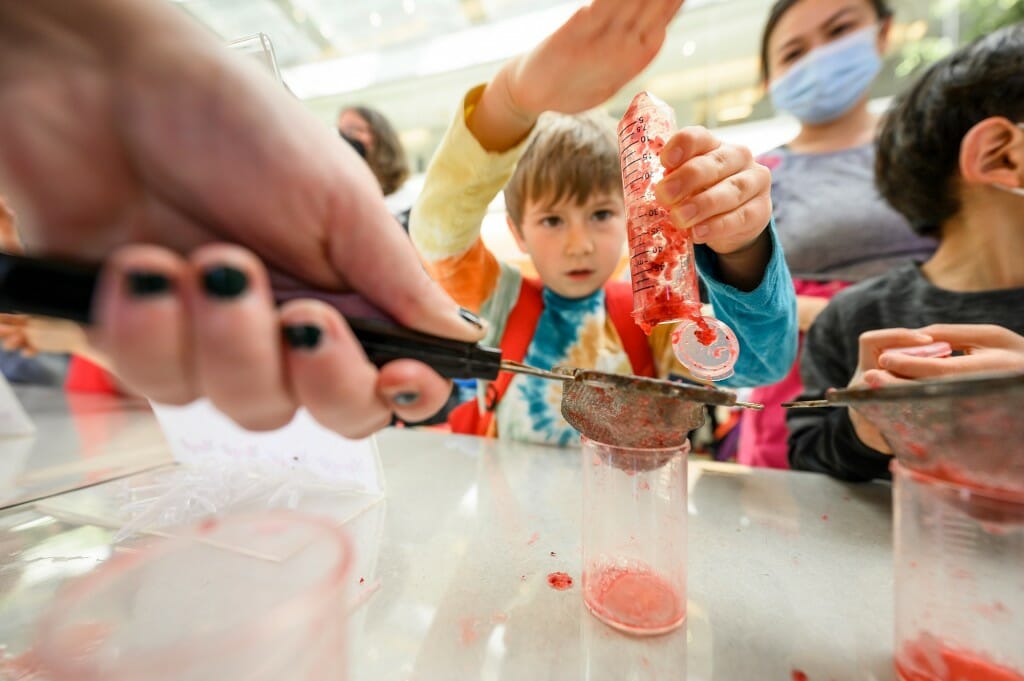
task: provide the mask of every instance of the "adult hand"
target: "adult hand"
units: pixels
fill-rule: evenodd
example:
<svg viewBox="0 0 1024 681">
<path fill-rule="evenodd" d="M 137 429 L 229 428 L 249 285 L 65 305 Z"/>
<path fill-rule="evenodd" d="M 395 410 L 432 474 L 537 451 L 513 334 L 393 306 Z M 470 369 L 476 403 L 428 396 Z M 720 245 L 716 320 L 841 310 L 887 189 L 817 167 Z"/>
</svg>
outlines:
<svg viewBox="0 0 1024 681">
<path fill-rule="evenodd" d="M 895 352 L 881 353 L 878 364 L 888 375 L 902 379 L 920 380 L 971 374 L 997 372 L 1024 371 L 1024 337 L 1003 327 L 995 325 L 960 325 L 938 324 L 917 330 L 937 342 L 946 342 L 956 351 L 963 353 L 956 356 L 941 358 L 917 357 Z"/>
<path fill-rule="evenodd" d="M 254 63 L 226 52 L 178 9 L 157 0 L 42 0 L 30 3 L 0 0 L 0 185 L 13 204 L 26 251 L 98 261 L 112 251 L 97 294 L 95 341 L 126 385 L 159 401 L 181 404 L 203 395 L 243 426 L 259 430 L 283 425 L 302 404 L 323 424 L 349 436 L 362 436 L 389 422 L 393 411 L 407 421 L 421 420 L 445 403 L 449 384 L 418 362 L 396 362 L 377 370 L 366 359 L 339 313 L 313 301 L 294 301 L 278 312 L 273 306 L 264 262 L 281 275 L 274 283 L 339 291 L 357 290 L 404 326 L 470 342 L 483 334 L 424 272 L 412 247 L 383 204 L 376 181 L 360 159 Z M 291 348 L 281 345 L 281 324 L 290 328 Z M 128 242 L 160 245 L 124 247 Z M 216 242 L 244 244 L 249 250 Z"/>
<path fill-rule="evenodd" d="M 817 296 L 805 295 L 797 295 L 797 302 L 798 327 L 801 333 L 806 333 L 820 314 L 828 305 L 830 299 Z"/>
</svg>

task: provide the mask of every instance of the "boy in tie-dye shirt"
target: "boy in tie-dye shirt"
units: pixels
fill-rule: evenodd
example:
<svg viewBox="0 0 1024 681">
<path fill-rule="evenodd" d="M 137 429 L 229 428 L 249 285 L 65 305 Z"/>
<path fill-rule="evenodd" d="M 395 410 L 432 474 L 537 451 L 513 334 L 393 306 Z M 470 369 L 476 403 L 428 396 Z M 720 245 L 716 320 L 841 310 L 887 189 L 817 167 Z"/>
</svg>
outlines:
<svg viewBox="0 0 1024 681">
<path fill-rule="evenodd" d="M 598 104 L 637 73 L 653 58 L 649 36 L 660 35 L 678 3 L 664 0 L 623 5 L 613 0 L 594 0 L 532 52 L 508 63 L 491 82 L 468 93 L 428 170 L 425 187 L 411 214 L 410 233 L 433 275 L 462 306 L 479 313 L 490 323 L 488 344 L 499 345 L 520 294 L 521 274 L 497 260 L 480 239 L 480 227 L 490 201 L 504 187 L 509 226 L 520 248 L 531 257 L 542 284 L 543 309 L 523 361 L 546 370 L 561 365 L 632 374 L 621 337 L 607 311 L 604 287 L 620 263 L 626 243 L 626 223 L 615 131 L 608 116 L 540 114 L 544 111 L 580 112 Z M 688 129 L 674 135 L 661 154 L 667 173 L 657 192 L 680 228 L 692 230 L 699 267 L 715 314 L 735 330 L 742 350 L 730 385 L 755 385 L 779 380 L 794 359 L 796 347 L 795 299 L 789 275 L 770 224 L 770 176 L 745 149 L 721 143 L 703 129 Z M 577 443 L 578 433 L 560 416 L 561 384 L 532 377 L 516 376 L 502 396 L 489 435 L 561 446 Z M 657 375 L 686 374 L 672 356 L 669 324 L 656 328 L 648 340 Z M 628 22 L 620 15 L 638 13 Z M 648 42 L 634 39 L 639 31 Z"/>
</svg>

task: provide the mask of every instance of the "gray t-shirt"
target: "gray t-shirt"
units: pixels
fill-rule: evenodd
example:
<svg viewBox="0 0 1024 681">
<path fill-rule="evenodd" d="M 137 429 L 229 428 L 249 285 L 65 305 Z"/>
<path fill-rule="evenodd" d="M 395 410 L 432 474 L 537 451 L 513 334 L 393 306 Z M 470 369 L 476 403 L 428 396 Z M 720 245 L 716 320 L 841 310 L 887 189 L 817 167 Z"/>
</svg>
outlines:
<svg viewBox="0 0 1024 681">
<path fill-rule="evenodd" d="M 814 280 L 838 280 L 855 282 L 886 272 L 896 265 L 910 261 L 923 262 L 935 251 L 935 240 L 916 235 L 903 217 L 892 209 L 879 195 L 874 184 L 875 146 L 871 144 L 837 152 L 814 154 L 794 153 L 783 147 L 765 154 L 759 160 L 773 171 L 772 196 L 777 230 L 789 266 L 794 278 Z"/>
<path fill-rule="evenodd" d="M 801 363 L 804 393 L 799 399 L 821 399 L 829 388 L 847 386 L 858 366 L 859 336 L 865 331 L 890 328 L 918 328 L 937 323 L 962 324 L 996 324 L 1024 336 L 1024 288 L 971 292 L 956 292 L 937 288 L 928 281 L 916 265 L 904 265 L 883 276 L 862 282 L 837 294 L 811 327 L 805 341 Z M 792 410 L 786 415 L 789 432 L 789 459 L 791 468 L 823 472 L 842 479 L 859 481 L 887 477 L 891 458 L 867 447 L 856 436 L 845 408 Z"/>
</svg>

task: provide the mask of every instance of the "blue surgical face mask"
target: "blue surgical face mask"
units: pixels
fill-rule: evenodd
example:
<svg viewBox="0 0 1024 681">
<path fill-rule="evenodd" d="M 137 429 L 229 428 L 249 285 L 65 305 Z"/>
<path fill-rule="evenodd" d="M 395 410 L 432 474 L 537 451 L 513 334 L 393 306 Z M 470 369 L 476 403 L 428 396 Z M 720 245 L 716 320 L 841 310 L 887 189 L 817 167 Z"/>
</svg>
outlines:
<svg viewBox="0 0 1024 681">
<path fill-rule="evenodd" d="M 788 73 L 771 84 L 770 93 L 776 109 L 789 112 L 806 124 L 822 124 L 836 120 L 852 109 L 863 97 L 882 67 L 882 61 L 877 49 L 878 26 L 872 25 L 812 51 L 796 63 Z"/>
<path fill-rule="evenodd" d="M 1024 197 L 1024 188 L 1018 187 L 1008 187 L 1003 185 L 997 184 L 991 184 L 990 186 L 1003 191 L 1007 192 L 1012 193 L 1019 196 Z M 1024 130 L 1024 123 L 1018 123 L 1018 127 Z"/>
</svg>

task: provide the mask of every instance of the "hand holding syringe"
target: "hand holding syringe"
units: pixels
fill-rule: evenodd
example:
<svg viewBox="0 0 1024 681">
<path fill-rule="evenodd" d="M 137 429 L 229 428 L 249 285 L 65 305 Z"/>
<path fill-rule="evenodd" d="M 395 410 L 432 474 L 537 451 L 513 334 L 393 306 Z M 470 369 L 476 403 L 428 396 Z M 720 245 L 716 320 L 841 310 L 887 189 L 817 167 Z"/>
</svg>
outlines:
<svg viewBox="0 0 1024 681">
<path fill-rule="evenodd" d="M 634 319 L 647 332 L 662 323 L 681 322 L 671 337 L 676 356 L 698 379 L 721 380 L 732 375 L 739 351 L 735 335 L 723 322 L 702 315 L 693 243 L 690 233 L 673 226 L 668 210 L 655 198 L 654 187 L 665 176 L 659 155 L 675 129 L 674 113 L 665 103 L 645 92 L 636 96 L 619 126 L 619 143 L 629 234 L 630 262 L 634 296 Z"/>
</svg>

